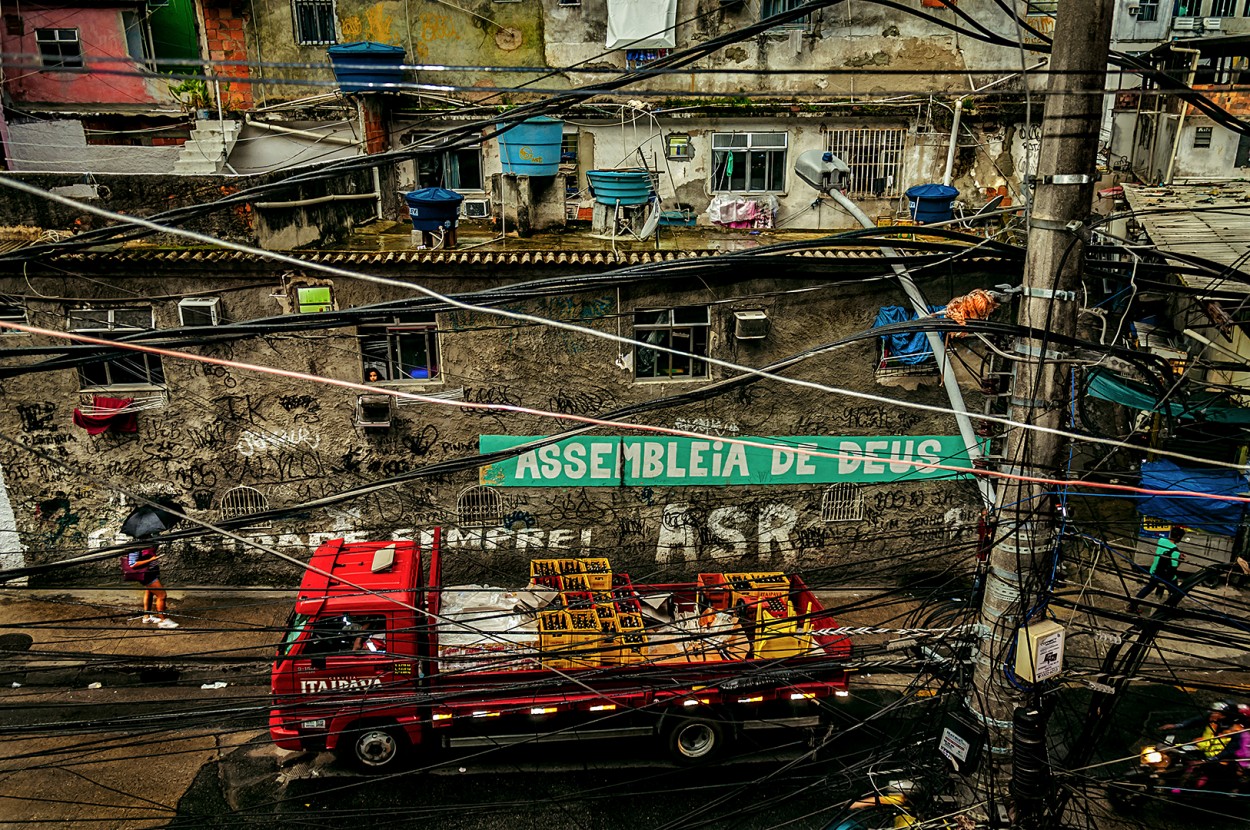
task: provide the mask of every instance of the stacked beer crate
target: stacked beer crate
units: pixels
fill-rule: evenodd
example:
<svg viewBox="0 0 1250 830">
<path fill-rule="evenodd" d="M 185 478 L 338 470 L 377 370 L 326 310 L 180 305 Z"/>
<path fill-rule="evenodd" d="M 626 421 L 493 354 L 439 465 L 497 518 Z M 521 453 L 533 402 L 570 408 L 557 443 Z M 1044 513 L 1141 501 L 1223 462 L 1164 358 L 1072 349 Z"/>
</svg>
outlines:
<svg viewBox="0 0 1250 830">
<path fill-rule="evenodd" d="M 544 668 L 562 669 L 617 665 L 641 662 L 646 642 L 640 604 L 627 574 L 613 574 L 607 558 L 534 559 L 531 563 L 531 583 L 557 592 L 557 599 L 545 610 L 539 612 L 540 647 Z"/>
<path fill-rule="evenodd" d="M 788 576 L 779 572 L 739 572 L 735 573 L 705 573 L 698 576 L 699 605 L 702 610 L 735 614 L 752 644 L 751 653 L 752 658 L 779 659 L 804 654 L 811 649 L 811 634 L 809 621 L 799 619 L 791 598 L 791 586 Z"/>
</svg>

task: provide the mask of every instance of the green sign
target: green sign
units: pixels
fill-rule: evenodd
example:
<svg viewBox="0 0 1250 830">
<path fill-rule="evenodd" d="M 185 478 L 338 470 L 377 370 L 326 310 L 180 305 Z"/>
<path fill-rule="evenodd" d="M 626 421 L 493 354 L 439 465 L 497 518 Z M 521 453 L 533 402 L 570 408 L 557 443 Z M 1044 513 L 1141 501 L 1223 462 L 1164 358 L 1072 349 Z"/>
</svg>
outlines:
<svg viewBox="0 0 1250 830">
<path fill-rule="evenodd" d="M 680 486 L 713 485 L 781 485 L 847 482 L 873 483 L 930 480 L 966 476 L 972 466 L 962 439 L 957 436 L 898 436 L 736 437 L 733 441 L 712 437 L 653 436 L 578 436 L 483 467 L 480 482 L 488 485 L 518 487 L 555 487 L 645 485 Z M 480 435 L 479 450 L 484 454 L 507 450 L 537 440 L 538 436 Z"/>
</svg>

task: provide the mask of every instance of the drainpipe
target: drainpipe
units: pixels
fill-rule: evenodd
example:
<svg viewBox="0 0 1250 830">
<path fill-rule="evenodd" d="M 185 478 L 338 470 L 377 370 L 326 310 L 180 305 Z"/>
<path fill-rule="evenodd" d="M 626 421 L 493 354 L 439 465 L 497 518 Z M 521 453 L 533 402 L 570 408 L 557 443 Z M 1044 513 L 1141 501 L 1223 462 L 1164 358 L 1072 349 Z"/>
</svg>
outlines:
<svg viewBox="0 0 1250 830">
<path fill-rule="evenodd" d="M 965 99 L 965 96 L 956 100 L 953 112 L 953 119 L 944 174 L 942 184 L 949 187 L 952 183 L 953 167 L 958 141 L 958 136 Z"/>
<path fill-rule="evenodd" d="M 940 370 L 944 386 L 969 458 L 974 461 L 982 456 L 981 446 L 969 417 L 963 395 L 954 376 L 953 367 L 948 359 L 943 340 L 940 334 L 935 332 L 926 332 L 926 338 Z M 898 263 L 892 263 L 892 267 L 919 317 L 929 316 L 931 312 L 908 270 Z M 834 190 L 828 194 L 866 229 L 876 228 L 875 224 L 856 204 L 840 191 Z M 985 508 L 993 508 L 995 501 L 994 484 L 982 477 L 977 476 L 976 480 Z M 890 259 L 896 256 L 895 249 L 880 245 L 881 252 Z"/>
<path fill-rule="evenodd" d="M 362 143 L 355 139 L 284 126 L 246 116 L 245 123 L 256 128 L 274 132 L 307 138 L 320 142 L 338 144 L 346 146 L 357 146 Z"/>
<path fill-rule="evenodd" d="M 1182 130 L 1186 117 L 1189 103 L 1181 99 L 1181 110 L 1177 122 L 1165 176 L 1164 183 L 1168 185 L 1172 185 L 1176 158 L 1178 154 Z M 1171 51 L 1175 52 L 1188 53 L 1192 55 L 1186 83 L 1187 87 L 1192 87 L 1201 53 L 1199 49 L 1180 47 L 1169 44 Z"/>
</svg>

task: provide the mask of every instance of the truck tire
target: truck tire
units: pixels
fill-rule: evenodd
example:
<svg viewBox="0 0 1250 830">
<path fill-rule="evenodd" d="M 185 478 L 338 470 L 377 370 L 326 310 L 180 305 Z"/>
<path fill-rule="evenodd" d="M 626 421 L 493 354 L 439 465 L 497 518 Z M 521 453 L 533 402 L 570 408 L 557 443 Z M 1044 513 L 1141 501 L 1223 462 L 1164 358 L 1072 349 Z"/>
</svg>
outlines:
<svg viewBox="0 0 1250 830">
<path fill-rule="evenodd" d="M 704 718 L 687 718 L 683 717 L 676 720 L 666 731 L 666 742 L 669 753 L 677 763 L 684 765 L 694 765 L 707 762 L 721 754 L 727 742 L 726 726 L 722 722 Z"/>
<path fill-rule="evenodd" d="M 408 749 L 408 740 L 402 730 L 393 725 L 376 723 L 353 726 L 347 732 L 350 739 L 345 746 L 340 744 L 339 754 L 352 766 L 360 771 L 369 773 L 388 772 L 400 766 Z"/>
</svg>

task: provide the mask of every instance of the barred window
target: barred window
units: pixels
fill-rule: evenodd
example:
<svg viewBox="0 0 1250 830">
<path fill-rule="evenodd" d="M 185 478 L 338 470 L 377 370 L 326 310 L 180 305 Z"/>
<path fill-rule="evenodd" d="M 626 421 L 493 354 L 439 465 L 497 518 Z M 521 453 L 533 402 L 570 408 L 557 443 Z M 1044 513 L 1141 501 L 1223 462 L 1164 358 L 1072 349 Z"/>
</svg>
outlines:
<svg viewBox="0 0 1250 830">
<path fill-rule="evenodd" d="M 337 43 L 337 39 L 333 0 L 292 0 L 295 42 L 299 45 L 331 45 Z"/>
<path fill-rule="evenodd" d="M 146 387 L 163 385 L 165 381 L 161 356 L 137 351 L 127 351 L 120 357 L 83 364 L 78 367 L 81 390 L 117 387 Z M 99 308 L 73 308 L 69 314 L 69 330 L 98 338 L 112 340 L 154 328 L 153 313 L 151 307 Z"/>
<path fill-rule="evenodd" d="M 496 488 L 488 486 L 472 486 L 462 491 L 457 500 L 458 525 L 473 527 L 484 527 L 501 525 L 503 518 L 503 500 Z"/>
<path fill-rule="evenodd" d="M 850 182 L 849 195 L 856 197 L 893 197 L 898 195 L 898 186 L 903 176 L 903 154 L 907 130 L 900 128 L 851 128 L 829 130 L 826 134 L 826 150 L 846 162 L 850 169 Z"/>
<path fill-rule="evenodd" d="M 822 521 L 826 523 L 861 521 L 864 517 L 864 502 L 862 493 L 856 483 L 842 482 L 833 485 L 826 490 L 822 499 L 821 513 Z"/>
<path fill-rule="evenodd" d="M 267 498 L 259 491 L 254 488 L 246 486 L 238 486 L 226 492 L 222 497 L 220 511 L 223 522 L 267 511 L 269 507 Z M 267 527 L 270 523 L 264 522 L 250 526 L 255 527 Z"/>
</svg>

